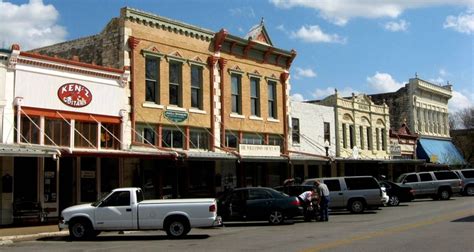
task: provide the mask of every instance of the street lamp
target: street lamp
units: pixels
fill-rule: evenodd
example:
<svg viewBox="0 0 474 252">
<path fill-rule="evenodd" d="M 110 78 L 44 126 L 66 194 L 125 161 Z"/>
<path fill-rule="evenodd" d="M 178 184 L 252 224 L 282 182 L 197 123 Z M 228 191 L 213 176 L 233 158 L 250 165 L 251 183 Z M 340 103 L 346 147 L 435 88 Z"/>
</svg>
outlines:
<svg viewBox="0 0 474 252">
<path fill-rule="evenodd" d="M 330 144 L 328 140 L 325 140 L 324 145 L 324 147 L 326 151 L 326 155 L 328 158 L 329 154 L 329 150 Z"/>
</svg>

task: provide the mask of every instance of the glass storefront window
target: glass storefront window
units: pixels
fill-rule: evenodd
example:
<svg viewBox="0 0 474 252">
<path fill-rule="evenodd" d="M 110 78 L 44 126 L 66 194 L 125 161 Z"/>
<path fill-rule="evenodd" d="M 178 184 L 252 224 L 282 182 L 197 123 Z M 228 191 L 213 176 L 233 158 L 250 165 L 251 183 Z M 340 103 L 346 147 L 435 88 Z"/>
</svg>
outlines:
<svg viewBox="0 0 474 252">
<path fill-rule="evenodd" d="M 34 144 L 39 144 L 40 142 L 40 129 L 38 128 L 40 125 L 40 117 L 34 116 L 29 116 L 29 119 L 27 116 L 23 115 L 21 117 L 21 140 L 19 141 Z"/>
<path fill-rule="evenodd" d="M 96 157 L 82 157 L 80 161 L 81 162 L 80 171 L 80 202 L 92 202 L 96 201 L 97 197 L 96 180 Z"/>
<path fill-rule="evenodd" d="M 45 118 L 45 135 L 46 135 L 44 140 L 46 145 L 70 146 L 70 126 L 67 122 L 62 119 L 59 119 Z"/>
<path fill-rule="evenodd" d="M 57 178 L 57 161 L 51 158 L 45 158 L 44 167 L 44 202 L 47 203 L 53 203 L 57 201 L 57 182 L 56 184 Z"/>
<path fill-rule="evenodd" d="M 120 124 L 104 124 L 106 123 L 102 124 L 101 133 L 101 148 L 110 149 L 120 149 L 120 143 L 118 139 L 120 139 Z"/>
<path fill-rule="evenodd" d="M 90 148 L 94 148 L 96 147 L 97 139 L 97 123 L 87 122 L 76 121 L 75 124 L 75 129 L 76 129 L 74 137 L 75 141 L 75 147 Z M 94 146 L 91 146 L 92 143 Z M 91 143 L 90 145 L 89 142 Z"/>
</svg>

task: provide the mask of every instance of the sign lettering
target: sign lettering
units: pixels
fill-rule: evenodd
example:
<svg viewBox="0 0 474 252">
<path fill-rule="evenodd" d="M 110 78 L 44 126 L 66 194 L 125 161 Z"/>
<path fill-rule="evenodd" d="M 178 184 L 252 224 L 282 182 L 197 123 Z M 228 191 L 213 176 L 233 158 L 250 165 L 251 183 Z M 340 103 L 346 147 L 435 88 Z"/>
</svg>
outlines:
<svg viewBox="0 0 474 252">
<path fill-rule="evenodd" d="M 88 88 L 80 84 L 74 83 L 68 83 L 63 85 L 59 88 L 57 93 L 58 97 L 64 104 L 68 106 L 77 108 L 84 107 L 91 103 L 92 99 L 92 94 Z"/>
</svg>

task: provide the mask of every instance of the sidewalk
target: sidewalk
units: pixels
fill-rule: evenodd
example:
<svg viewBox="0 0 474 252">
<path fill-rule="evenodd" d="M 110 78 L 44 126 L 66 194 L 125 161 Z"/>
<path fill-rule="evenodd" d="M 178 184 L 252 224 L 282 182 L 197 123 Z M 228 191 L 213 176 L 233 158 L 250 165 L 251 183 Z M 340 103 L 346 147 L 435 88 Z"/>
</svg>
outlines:
<svg viewBox="0 0 474 252">
<path fill-rule="evenodd" d="M 33 225 L 31 226 L 5 227 L 0 227 L 0 246 L 13 243 L 14 241 L 27 240 L 37 239 L 42 237 L 59 236 L 68 235 L 68 231 L 59 231 L 59 230 L 57 225 Z"/>
</svg>

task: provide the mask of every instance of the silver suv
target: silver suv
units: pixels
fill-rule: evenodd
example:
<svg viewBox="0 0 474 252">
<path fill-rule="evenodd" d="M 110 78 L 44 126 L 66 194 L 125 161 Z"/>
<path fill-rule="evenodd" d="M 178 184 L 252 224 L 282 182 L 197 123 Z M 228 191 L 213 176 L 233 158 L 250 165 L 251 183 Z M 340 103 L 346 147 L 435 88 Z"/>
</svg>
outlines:
<svg viewBox="0 0 474 252">
<path fill-rule="evenodd" d="M 468 169 L 456 170 L 454 171 L 459 177 L 462 181 L 463 183 L 462 194 L 465 195 L 470 196 L 474 196 L 474 169 L 470 168 Z"/>
<path fill-rule="evenodd" d="M 330 197 L 329 208 L 333 209 L 340 208 L 345 208 L 354 213 L 362 213 L 366 208 L 382 206 L 381 200 L 382 192 L 378 182 L 373 176 L 352 176 L 350 177 L 341 177 L 319 178 L 324 184 L 326 184 L 330 192 Z M 304 180 L 303 185 L 313 185 L 318 178 L 313 178 Z"/>
<path fill-rule="evenodd" d="M 401 174 L 397 180 L 398 183 L 404 184 L 410 186 L 414 190 L 415 198 L 430 197 L 435 200 L 439 199 L 444 200 L 448 200 L 453 193 L 459 193 L 462 187 L 462 183 L 458 176 L 452 171 L 447 170 L 445 171 L 423 172 L 413 173 L 409 173 Z"/>
</svg>

